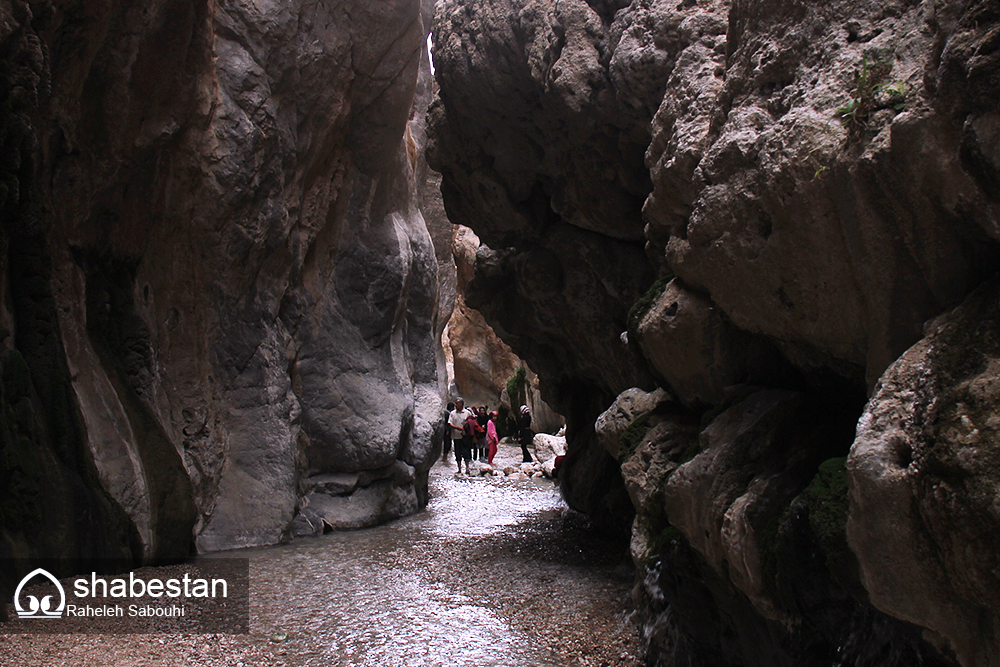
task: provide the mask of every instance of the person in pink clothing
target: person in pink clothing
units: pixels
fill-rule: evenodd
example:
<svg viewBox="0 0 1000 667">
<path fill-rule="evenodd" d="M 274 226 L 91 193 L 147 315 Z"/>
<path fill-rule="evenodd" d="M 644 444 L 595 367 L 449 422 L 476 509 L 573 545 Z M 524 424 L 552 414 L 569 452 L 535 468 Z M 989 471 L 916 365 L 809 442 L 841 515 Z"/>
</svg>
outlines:
<svg viewBox="0 0 1000 667">
<path fill-rule="evenodd" d="M 493 463 L 493 459 L 498 450 L 499 439 L 497 433 L 495 425 L 495 421 L 498 415 L 497 411 L 494 411 L 489 414 L 489 419 L 487 425 L 487 429 L 486 438 L 488 446 L 488 462 L 491 466 Z"/>
</svg>

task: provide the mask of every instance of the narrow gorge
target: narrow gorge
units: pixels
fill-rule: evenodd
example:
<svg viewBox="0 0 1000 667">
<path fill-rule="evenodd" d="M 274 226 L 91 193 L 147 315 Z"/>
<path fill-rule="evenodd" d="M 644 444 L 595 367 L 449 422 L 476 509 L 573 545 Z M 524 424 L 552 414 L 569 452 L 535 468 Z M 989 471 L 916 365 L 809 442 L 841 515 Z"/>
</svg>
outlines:
<svg viewBox="0 0 1000 667">
<path fill-rule="evenodd" d="M 558 476 L 564 500 L 607 534 L 632 541 L 634 624 L 646 664 L 657 667 L 1000 666 L 1000 276 L 1000 8 L 994 0 L 338 0 L 327 2 L 0 0 L 0 559 L 115 559 L 138 565 L 365 528 L 419 513 L 429 503 L 431 468 L 441 456 L 445 405 L 459 393 L 493 405 L 506 378 L 525 367 L 540 431 L 565 425 L 568 450 Z M 23 573 L 3 572 L 5 599 Z"/>
</svg>

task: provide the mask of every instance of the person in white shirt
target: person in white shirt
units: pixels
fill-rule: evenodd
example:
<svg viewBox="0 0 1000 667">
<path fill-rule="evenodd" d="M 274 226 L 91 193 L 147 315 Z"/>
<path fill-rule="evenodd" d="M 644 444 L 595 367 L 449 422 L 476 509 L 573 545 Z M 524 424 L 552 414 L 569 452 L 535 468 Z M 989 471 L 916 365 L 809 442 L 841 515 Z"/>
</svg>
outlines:
<svg viewBox="0 0 1000 667">
<path fill-rule="evenodd" d="M 473 441 L 471 435 L 467 433 L 466 424 L 468 418 L 473 415 L 472 411 L 465 407 L 463 398 L 456 398 L 455 403 L 455 410 L 448 414 L 448 426 L 451 431 L 459 474 L 462 472 L 462 461 L 465 461 L 466 474 L 470 474 L 471 453 Z"/>
</svg>

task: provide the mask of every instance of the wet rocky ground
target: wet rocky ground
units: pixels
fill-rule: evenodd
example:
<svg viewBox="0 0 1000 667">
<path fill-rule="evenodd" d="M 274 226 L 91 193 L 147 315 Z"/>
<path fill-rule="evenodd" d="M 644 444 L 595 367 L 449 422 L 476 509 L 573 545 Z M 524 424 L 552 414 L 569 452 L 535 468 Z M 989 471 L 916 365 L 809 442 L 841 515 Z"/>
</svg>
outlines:
<svg viewBox="0 0 1000 667">
<path fill-rule="evenodd" d="M 613 541 L 595 531 L 585 517 L 566 508 L 550 480 L 511 481 L 505 478 L 455 476 L 453 463 L 436 465 L 431 474 L 432 500 L 427 511 L 387 526 L 296 541 L 289 545 L 230 553 L 251 558 L 251 633 L 244 635 L 0 635 L 0 664 L 47 667 L 154 666 L 204 665 L 210 667 L 365 665 L 400 667 L 412 665 L 601 666 L 639 664 L 637 631 L 630 621 L 633 572 L 625 543 Z M 503 448 L 498 459 L 521 457 L 515 448 Z"/>
</svg>

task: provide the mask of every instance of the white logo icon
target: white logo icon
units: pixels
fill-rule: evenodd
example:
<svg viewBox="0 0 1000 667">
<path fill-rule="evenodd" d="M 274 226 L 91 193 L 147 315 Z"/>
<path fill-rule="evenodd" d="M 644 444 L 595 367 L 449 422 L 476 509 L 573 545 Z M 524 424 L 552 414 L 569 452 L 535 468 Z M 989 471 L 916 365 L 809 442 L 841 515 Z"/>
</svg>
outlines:
<svg viewBox="0 0 1000 667">
<path fill-rule="evenodd" d="M 65 596 L 64 589 L 56 578 L 44 569 L 38 568 L 23 578 L 16 589 L 14 597 L 14 605 L 19 618 L 61 618 L 65 605 Z M 44 595 L 40 601 L 33 595 L 26 595 L 28 609 L 25 609 L 21 602 L 21 591 L 28 582 L 38 575 L 45 577 L 55 586 L 59 594 L 58 606 L 52 609 L 52 595 Z"/>
</svg>

